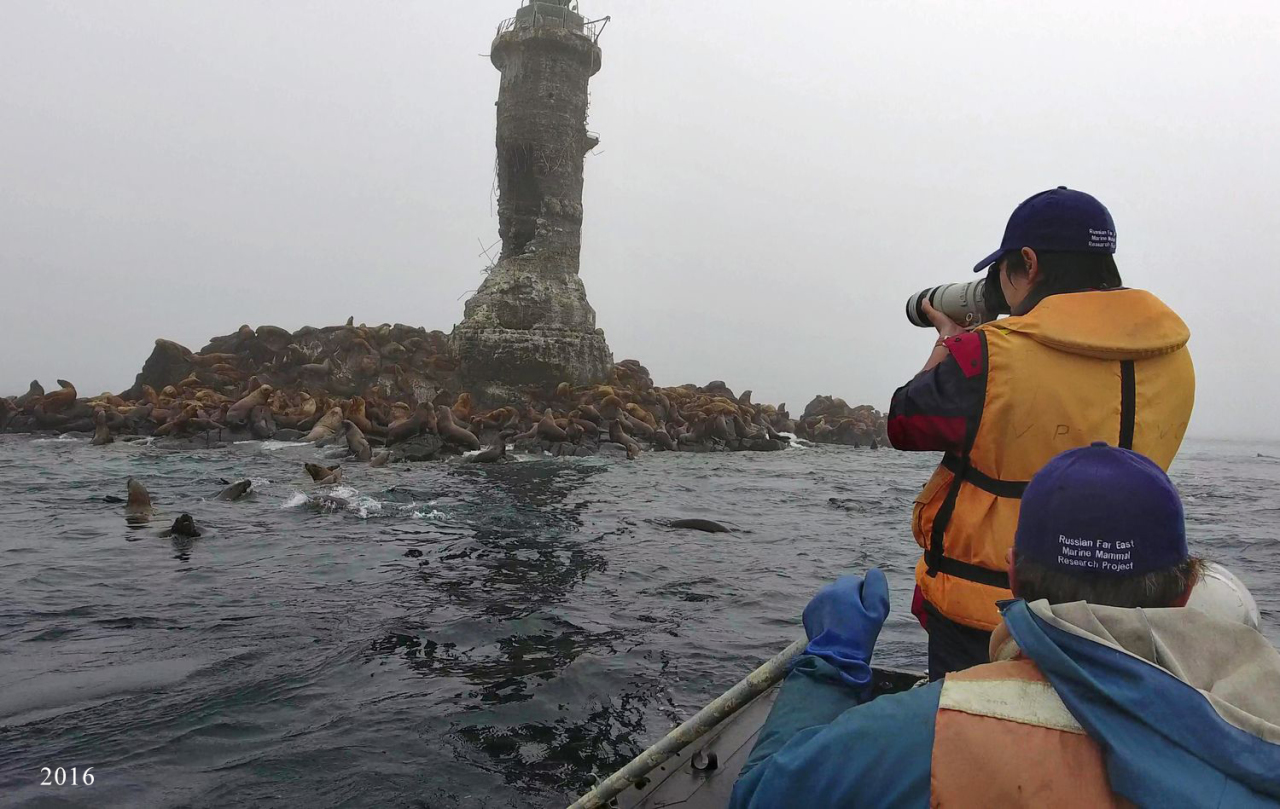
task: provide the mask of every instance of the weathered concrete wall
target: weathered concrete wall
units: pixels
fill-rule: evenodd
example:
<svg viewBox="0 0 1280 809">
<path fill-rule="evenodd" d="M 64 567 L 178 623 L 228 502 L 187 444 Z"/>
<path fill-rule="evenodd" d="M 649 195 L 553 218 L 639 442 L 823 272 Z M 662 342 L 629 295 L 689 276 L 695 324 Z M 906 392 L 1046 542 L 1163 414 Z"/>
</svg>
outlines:
<svg viewBox="0 0 1280 809">
<path fill-rule="evenodd" d="M 553 385 L 565 379 L 581 385 L 605 379 L 613 361 L 579 276 L 584 154 L 597 143 L 586 131 L 589 79 L 601 68 L 601 50 L 587 34 L 559 25 L 519 25 L 494 39 L 491 61 L 502 72 L 497 109 L 497 163 L 499 232 L 502 239 L 502 255 L 474 296 L 466 303 L 463 322 L 456 327 L 452 338 L 467 383 L 496 400 L 519 386 Z"/>
</svg>

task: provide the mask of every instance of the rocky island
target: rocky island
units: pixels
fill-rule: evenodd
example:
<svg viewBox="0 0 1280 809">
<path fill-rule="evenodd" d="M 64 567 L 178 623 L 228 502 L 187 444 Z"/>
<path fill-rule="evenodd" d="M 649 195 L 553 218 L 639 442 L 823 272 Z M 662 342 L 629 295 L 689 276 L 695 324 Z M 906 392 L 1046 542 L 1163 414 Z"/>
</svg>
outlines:
<svg viewBox="0 0 1280 809">
<path fill-rule="evenodd" d="M 588 22 L 565 0 L 534 0 L 500 25 L 489 54 L 500 75 L 496 139 L 501 253 L 451 334 L 398 324 L 305 327 L 292 331 L 271 325 L 243 326 L 196 351 L 161 338 L 128 391 L 84 397 L 65 379 L 50 393 L 34 380 L 26 394 L 0 399 L 0 431 L 94 434 L 93 443 L 107 443 L 117 436 L 153 436 L 164 446 L 207 446 L 246 438 L 345 443 L 356 458 L 376 463 L 418 461 L 484 450 L 468 458 L 498 460 L 509 443 L 558 455 L 590 455 L 604 450 L 633 458 L 643 451 L 779 450 L 793 438 L 874 448 L 885 443 L 885 417 L 870 406 L 851 407 L 838 397 L 818 396 L 794 420 L 784 405 L 755 404 L 750 390 L 737 395 L 722 382 L 656 387 L 648 370 L 635 359 L 615 363 L 580 278 L 583 158 L 600 140 L 586 128 L 589 79 L 601 68 L 600 22 Z"/>
</svg>

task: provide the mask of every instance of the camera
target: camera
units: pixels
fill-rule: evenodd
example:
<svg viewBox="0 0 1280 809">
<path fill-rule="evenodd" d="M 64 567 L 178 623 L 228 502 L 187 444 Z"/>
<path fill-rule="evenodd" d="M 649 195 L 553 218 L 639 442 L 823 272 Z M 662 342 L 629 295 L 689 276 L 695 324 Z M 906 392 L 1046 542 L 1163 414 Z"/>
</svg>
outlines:
<svg viewBox="0 0 1280 809">
<path fill-rule="evenodd" d="M 923 303 L 927 300 L 933 308 L 946 315 L 962 327 L 968 328 L 994 320 L 1001 314 L 1008 314 L 1010 310 L 1000 286 L 997 273 L 989 273 L 986 278 L 960 283 L 949 283 L 925 289 L 909 298 L 906 305 L 907 318 L 914 326 L 931 328 L 932 324 L 923 310 Z"/>
</svg>

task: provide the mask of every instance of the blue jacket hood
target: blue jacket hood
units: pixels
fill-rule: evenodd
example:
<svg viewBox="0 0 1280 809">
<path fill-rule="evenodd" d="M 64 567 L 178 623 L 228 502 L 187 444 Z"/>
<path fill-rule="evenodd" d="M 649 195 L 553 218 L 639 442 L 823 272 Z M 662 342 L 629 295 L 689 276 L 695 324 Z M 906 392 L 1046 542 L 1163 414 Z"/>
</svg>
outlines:
<svg viewBox="0 0 1280 809">
<path fill-rule="evenodd" d="M 1121 609 L 1077 603 L 1051 606 L 1046 602 L 1011 601 L 1003 605 L 1004 624 L 1017 648 L 1000 650 L 1001 657 L 1018 651 L 1036 663 L 1077 721 L 1102 748 L 1112 790 L 1140 806 L 1273 806 L 1280 798 L 1280 655 L 1255 629 L 1213 618 L 1190 608 L 1153 610 Z"/>
</svg>

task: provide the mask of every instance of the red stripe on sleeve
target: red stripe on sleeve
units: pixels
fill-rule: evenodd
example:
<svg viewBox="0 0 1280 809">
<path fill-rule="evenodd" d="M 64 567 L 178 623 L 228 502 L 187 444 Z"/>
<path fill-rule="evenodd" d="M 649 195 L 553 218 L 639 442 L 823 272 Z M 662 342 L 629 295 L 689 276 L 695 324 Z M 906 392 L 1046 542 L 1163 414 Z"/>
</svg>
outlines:
<svg viewBox="0 0 1280 809">
<path fill-rule="evenodd" d="M 963 444 L 966 428 L 966 419 L 961 416 L 953 416 L 949 417 L 918 414 L 893 418 L 887 423 L 887 431 L 890 442 L 897 449 L 908 451 L 957 451 Z"/>
<path fill-rule="evenodd" d="M 985 371 L 985 363 L 983 355 L 981 335 L 975 332 L 969 332 L 949 338 L 945 342 L 945 346 L 956 361 L 966 378 L 971 378 Z"/>
</svg>

